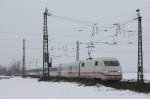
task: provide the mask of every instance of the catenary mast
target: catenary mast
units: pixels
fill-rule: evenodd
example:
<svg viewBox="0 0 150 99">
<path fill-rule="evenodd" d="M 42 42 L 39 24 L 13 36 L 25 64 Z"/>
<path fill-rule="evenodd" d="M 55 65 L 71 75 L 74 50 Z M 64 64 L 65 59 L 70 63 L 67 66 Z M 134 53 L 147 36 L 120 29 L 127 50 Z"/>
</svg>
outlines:
<svg viewBox="0 0 150 99">
<path fill-rule="evenodd" d="M 142 18 L 139 11 L 141 10 L 138 9 L 136 10 L 137 14 L 138 26 L 138 70 L 137 81 L 139 82 L 143 82 L 143 56 L 142 43 Z"/>
<path fill-rule="evenodd" d="M 47 7 L 44 13 L 44 17 L 43 30 L 43 78 L 46 77 L 50 76 L 49 75 L 49 58 L 48 45 L 48 34 L 47 21 L 47 17 L 49 14 L 48 15 L 48 10 Z"/>
</svg>

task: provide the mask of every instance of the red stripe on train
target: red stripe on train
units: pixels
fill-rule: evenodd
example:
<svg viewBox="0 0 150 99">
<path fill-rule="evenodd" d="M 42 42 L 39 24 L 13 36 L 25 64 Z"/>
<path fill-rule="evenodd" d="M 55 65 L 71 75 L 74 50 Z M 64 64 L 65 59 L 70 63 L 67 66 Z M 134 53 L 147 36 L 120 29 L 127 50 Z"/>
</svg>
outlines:
<svg viewBox="0 0 150 99">
<path fill-rule="evenodd" d="M 122 76 L 120 75 L 115 75 L 106 73 L 100 72 L 80 72 L 80 74 L 94 74 L 98 75 L 111 76 Z M 70 73 L 79 73 L 77 72 L 67 72 Z"/>
</svg>

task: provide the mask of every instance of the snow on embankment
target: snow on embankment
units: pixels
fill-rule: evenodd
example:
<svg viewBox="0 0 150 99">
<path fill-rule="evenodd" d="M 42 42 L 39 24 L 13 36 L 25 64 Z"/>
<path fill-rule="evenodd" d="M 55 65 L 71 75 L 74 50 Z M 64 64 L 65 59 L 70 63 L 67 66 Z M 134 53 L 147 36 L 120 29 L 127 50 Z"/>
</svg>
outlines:
<svg viewBox="0 0 150 99">
<path fill-rule="evenodd" d="M 127 90 L 125 91 L 121 91 L 106 87 L 102 86 L 98 87 L 92 86 L 91 87 L 87 86 L 79 86 L 79 85 L 75 83 L 57 82 L 38 82 L 37 79 L 35 79 L 27 78 L 25 79 L 17 77 L 15 78 L 13 78 L 0 80 L 0 89 L 1 87 L 0 94 L 0 99 L 83 99 L 81 98 L 90 99 L 100 99 L 100 98 L 104 99 L 108 99 L 112 98 L 117 99 L 134 99 L 132 98 L 141 99 L 148 99 L 150 98 L 150 94 L 144 94 L 132 92 Z"/>
</svg>

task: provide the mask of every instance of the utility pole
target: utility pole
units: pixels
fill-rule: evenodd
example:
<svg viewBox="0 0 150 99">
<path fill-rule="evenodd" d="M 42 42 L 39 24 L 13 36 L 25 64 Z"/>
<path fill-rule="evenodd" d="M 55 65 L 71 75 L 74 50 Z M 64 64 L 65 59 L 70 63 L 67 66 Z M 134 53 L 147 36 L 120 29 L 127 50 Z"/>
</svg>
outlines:
<svg viewBox="0 0 150 99">
<path fill-rule="evenodd" d="M 38 59 L 36 57 L 35 63 L 35 67 L 38 67 Z"/>
<path fill-rule="evenodd" d="M 47 21 L 47 16 L 51 15 L 48 13 L 48 11 L 47 7 L 44 13 L 44 17 L 43 30 L 43 78 L 50 76 L 49 75 L 49 66 L 50 68 L 49 63 L 49 58 L 48 45 L 48 34 Z"/>
<path fill-rule="evenodd" d="M 143 57 L 142 44 L 142 18 L 140 14 L 140 10 L 138 9 L 136 10 L 137 14 L 138 26 L 138 74 L 137 81 L 139 82 L 143 82 Z"/>
<path fill-rule="evenodd" d="M 25 40 L 23 38 L 23 60 L 22 73 L 22 77 L 24 78 L 26 74 L 26 70 L 25 66 L 26 68 L 25 59 Z"/>
<path fill-rule="evenodd" d="M 79 41 L 77 41 L 76 44 L 76 61 L 79 61 Z"/>
</svg>

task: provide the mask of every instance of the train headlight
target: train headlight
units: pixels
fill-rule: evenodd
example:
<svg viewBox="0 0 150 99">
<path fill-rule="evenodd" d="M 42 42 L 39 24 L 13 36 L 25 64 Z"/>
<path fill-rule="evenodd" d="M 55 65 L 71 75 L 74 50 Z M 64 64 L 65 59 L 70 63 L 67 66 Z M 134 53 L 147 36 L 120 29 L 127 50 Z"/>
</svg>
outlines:
<svg viewBox="0 0 150 99">
<path fill-rule="evenodd" d="M 118 72 L 120 73 L 122 71 L 119 70 Z"/>
</svg>

